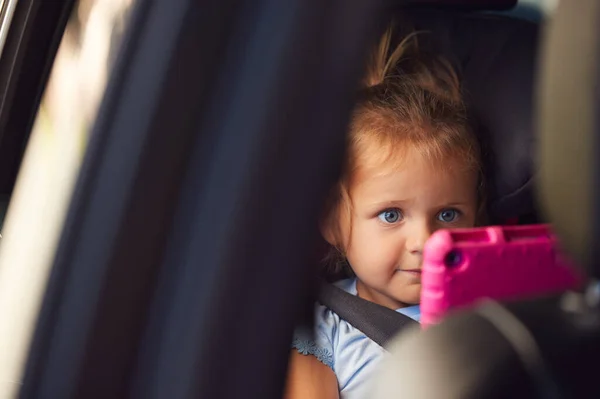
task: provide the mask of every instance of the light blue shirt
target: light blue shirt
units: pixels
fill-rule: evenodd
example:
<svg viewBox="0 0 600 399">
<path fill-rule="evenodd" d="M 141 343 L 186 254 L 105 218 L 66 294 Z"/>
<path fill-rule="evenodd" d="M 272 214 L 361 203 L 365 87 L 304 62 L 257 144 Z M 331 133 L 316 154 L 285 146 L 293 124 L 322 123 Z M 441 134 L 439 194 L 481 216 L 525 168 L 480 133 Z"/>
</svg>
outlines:
<svg viewBox="0 0 600 399">
<path fill-rule="evenodd" d="M 378 363 L 387 353 L 384 349 L 329 309 L 317 304 L 315 315 L 315 327 L 314 336 L 309 331 L 297 331 L 292 346 L 305 355 L 313 355 L 323 363 L 332 369 L 337 377 L 341 399 L 348 399 L 369 398 L 369 383 Z M 357 295 L 356 278 L 339 281 L 336 285 L 350 294 Z M 397 311 L 410 317 L 416 321 L 420 321 L 420 310 L 418 305 L 399 309 Z"/>
</svg>

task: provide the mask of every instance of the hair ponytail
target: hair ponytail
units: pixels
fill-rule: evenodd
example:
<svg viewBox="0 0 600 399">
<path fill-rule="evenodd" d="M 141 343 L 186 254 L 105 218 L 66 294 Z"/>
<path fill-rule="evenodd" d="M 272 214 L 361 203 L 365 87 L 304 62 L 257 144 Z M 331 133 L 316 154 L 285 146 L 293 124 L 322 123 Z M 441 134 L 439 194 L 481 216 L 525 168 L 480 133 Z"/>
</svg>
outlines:
<svg viewBox="0 0 600 399">
<path fill-rule="evenodd" d="M 423 31 L 414 31 L 406 35 L 395 48 L 391 50 L 394 37 L 394 24 L 391 24 L 382 36 L 378 44 L 371 53 L 363 83 L 363 87 L 367 89 L 389 83 L 393 85 L 411 84 L 433 94 L 446 101 L 454 103 L 462 103 L 462 98 L 460 80 L 456 71 L 449 61 L 441 57 L 428 54 L 420 50 L 417 38 Z"/>
<path fill-rule="evenodd" d="M 406 36 L 395 48 L 390 55 L 390 51 L 393 38 L 394 27 L 393 23 L 384 33 L 375 49 L 371 54 L 366 73 L 363 86 L 368 88 L 382 84 L 389 76 L 391 71 L 395 70 L 400 62 L 406 54 L 413 40 L 416 47 L 416 37 L 419 32 L 413 32 Z"/>
</svg>

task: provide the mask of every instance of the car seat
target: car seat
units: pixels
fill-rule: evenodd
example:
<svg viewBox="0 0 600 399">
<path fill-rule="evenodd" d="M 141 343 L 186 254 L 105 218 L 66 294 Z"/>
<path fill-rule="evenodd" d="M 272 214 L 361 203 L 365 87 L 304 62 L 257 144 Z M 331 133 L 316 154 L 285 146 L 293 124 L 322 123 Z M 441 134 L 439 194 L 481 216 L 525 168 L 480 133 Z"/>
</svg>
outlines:
<svg viewBox="0 0 600 399">
<path fill-rule="evenodd" d="M 409 9 L 399 9 L 395 14 L 400 21 L 402 35 L 412 30 L 423 32 L 419 38 L 419 45 L 430 51 L 443 55 L 454 63 L 462 78 L 465 98 L 483 148 L 484 165 L 487 178 L 488 210 L 492 223 L 502 223 L 513 217 L 529 217 L 528 222 L 536 213 L 532 198 L 532 177 L 534 173 L 532 155 L 535 145 L 532 119 L 533 103 L 532 90 L 535 66 L 538 25 L 532 22 L 503 15 L 475 12 L 459 12 L 423 7 L 414 7 Z"/>
<path fill-rule="evenodd" d="M 420 50 L 442 56 L 454 64 L 462 79 L 465 98 L 482 145 L 486 182 L 488 214 L 491 223 L 502 224 L 515 217 L 523 223 L 535 223 L 540 220 L 533 201 L 533 177 L 535 173 L 532 155 L 536 142 L 533 132 L 533 84 L 538 38 L 538 24 L 510 16 L 476 12 L 472 9 L 468 10 L 442 9 L 418 3 L 408 7 L 404 6 L 392 10 L 391 15 L 397 28 L 398 41 L 413 31 L 422 32 L 418 37 Z M 319 301 L 334 311 L 379 344 L 383 345 L 399 330 L 413 324 L 412 320 L 386 308 L 345 293 L 326 284 L 320 291 Z M 514 5 L 512 1 L 503 5 L 509 7 Z"/>
<path fill-rule="evenodd" d="M 598 97 L 597 84 L 600 61 L 600 41 L 597 30 L 600 22 L 600 4 L 596 0 L 564 1 L 560 3 L 549 29 L 543 54 L 540 83 L 537 100 L 539 104 L 538 123 L 539 129 L 540 202 L 561 237 L 564 247 L 580 265 L 585 268 L 590 279 L 587 290 L 506 305 L 493 302 L 485 303 L 471 311 L 460 313 L 421 333 L 408 333 L 396 338 L 390 346 L 392 356 L 384 364 L 376 382 L 376 398 L 410 397 L 419 398 L 600 398 L 600 385 L 597 381 L 597 368 L 593 366 L 600 356 L 600 297 L 597 283 L 600 273 L 597 263 L 598 231 L 598 166 L 597 161 Z M 511 93 L 516 100 L 521 93 L 517 90 Z"/>
</svg>

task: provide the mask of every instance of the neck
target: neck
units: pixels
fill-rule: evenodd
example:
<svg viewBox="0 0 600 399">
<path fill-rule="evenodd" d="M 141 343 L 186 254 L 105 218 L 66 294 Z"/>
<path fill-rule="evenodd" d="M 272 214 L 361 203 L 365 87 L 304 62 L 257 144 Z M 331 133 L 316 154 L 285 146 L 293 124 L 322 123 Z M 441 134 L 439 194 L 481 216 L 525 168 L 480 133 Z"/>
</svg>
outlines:
<svg viewBox="0 0 600 399">
<path fill-rule="evenodd" d="M 361 280 L 357 279 L 356 287 L 357 289 L 357 295 L 361 298 L 380 305 L 389 308 L 393 310 L 410 306 L 403 302 L 398 301 L 382 293 L 363 284 Z"/>
</svg>

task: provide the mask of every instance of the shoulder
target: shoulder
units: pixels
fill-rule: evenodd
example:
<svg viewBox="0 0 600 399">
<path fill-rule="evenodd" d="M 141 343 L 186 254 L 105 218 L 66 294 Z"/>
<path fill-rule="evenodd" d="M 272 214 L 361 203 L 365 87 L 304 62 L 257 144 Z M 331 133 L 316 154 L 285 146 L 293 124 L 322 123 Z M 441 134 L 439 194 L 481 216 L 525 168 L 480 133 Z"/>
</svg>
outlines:
<svg viewBox="0 0 600 399">
<path fill-rule="evenodd" d="M 340 337 L 340 327 L 343 331 L 345 322 L 334 312 L 328 308 L 319 304 L 315 304 L 314 323 L 314 330 L 306 328 L 299 328 L 295 332 L 292 346 L 301 354 L 306 355 L 313 355 L 321 362 L 332 369 L 334 369 L 334 354 L 339 343 Z M 345 279 L 334 284 L 352 294 L 356 295 L 356 284 L 355 279 Z"/>
<path fill-rule="evenodd" d="M 337 342 L 337 335 L 339 330 L 340 318 L 336 313 L 321 305 L 315 305 L 314 331 L 308 328 L 298 328 L 295 332 L 292 345 L 300 354 L 307 355 L 314 355 L 320 362 L 333 369 L 334 367 L 334 353 Z"/>
</svg>

